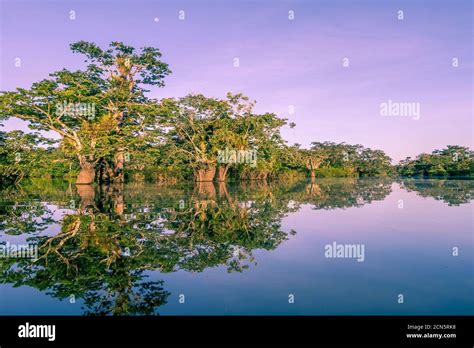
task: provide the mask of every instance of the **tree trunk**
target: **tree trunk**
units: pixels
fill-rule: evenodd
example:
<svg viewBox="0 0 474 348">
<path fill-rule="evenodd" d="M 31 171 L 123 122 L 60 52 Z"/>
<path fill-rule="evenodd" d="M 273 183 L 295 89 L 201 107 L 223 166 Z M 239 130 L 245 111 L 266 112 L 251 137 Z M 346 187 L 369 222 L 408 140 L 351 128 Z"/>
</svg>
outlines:
<svg viewBox="0 0 474 348">
<path fill-rule="evenodd" d="M 94 205 L 95 194 L 95 190 L 93 186 L 91 185 L 78 185 L 80 186 L 76 186 L 77 190 L 78 193 L 81 199 L 80 204 L 80 209 L 82 210 Z"/>
<path fill-rule="evenodd" d="M 104 183 L 109 182 L 109 176 L 108 169 L 109 171 L 109 166 L 107 162 L 104 158 L 100 158 L 96 167 L 96 182 L 100 184 Z"/>
<path fill-rule="evenodd" d="M 200 198 L 202 198 L 214 200 L 216 197 L 216 192 L 214 184 L 212 181 L 207 181 L 205 182 L 200 182 L 196 183 L 196 185 L 195 189 L 197 192 Z"/>
<path fill-rule="evenodd" d="M 124 213 L 125 207 L 123 189 L 124 184 L 122 183 L 115 183 L 112 187 L 113 191 L 112 196 L 113 200 L 114 212 L 119 215 L 122 216 Z"/>
<path fill-rule="evenodd" d="M 311 179 L 314 180 L 315 176 L 315 172 L 313 169 L 310 174 Z"/>
<path fill-rule="evenodd" d="M 124 161 L 125 157 L 123 151 L 119 151 L 116 155 L 114 161 L 114 176 L 112 179 L 114 183 L 124 183 Z"/>
<path fill-rule="evenodd" d="M 310 185 L 309 183 L 306 188 L 306 192 L 312 196 L 321 196 L 322 193 L 321 190 L 320 186 L 317 184 L 312 180 Z"/>
<path fill-rule="evenodd" d="M 218 189 L 219 197 L 221 198 L 225 198 L 228 200 L 230 200 L 227 188 L 227 184 L 225 182 L 221 181 L 218 184 Z"/>
<path fill-rule="evenodd" d="M 94 166 L 95 166 L 94 162 L 90 161 L 87 160 L 85 156 L 80 155 L 79 157 L 80 167 L 81 168 L 78 176 L 76 181 L 76 185 L 88 185 L 93 183 L 95 179 L 95 170 Z"/>
<path fill-rule="evenodd" d="M 215 174 L 216 170 L 215 166 L 211 166 L 209 167 L 204 169 L 200 169 L 196 172 L 195 176 L 195 180 L 199 182 L 212 181 L 213 181 Z"/>
<path fill-rule="evenodd" d="M 222 182 L 226 180 L 226 177 L 228 170 L 229 167 L 228 166 L 220 165 L 218 168 L 218 173 L 217 180 L 220 182 Z"/>
</svg>

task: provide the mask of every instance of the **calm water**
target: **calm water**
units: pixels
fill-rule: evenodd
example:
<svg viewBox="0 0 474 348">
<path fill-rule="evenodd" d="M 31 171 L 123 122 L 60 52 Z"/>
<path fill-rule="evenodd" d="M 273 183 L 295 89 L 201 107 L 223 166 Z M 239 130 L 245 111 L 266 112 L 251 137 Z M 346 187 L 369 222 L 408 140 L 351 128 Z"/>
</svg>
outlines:
<svg viewBox="0 0 474 348">
<path fill-rule="evenodd" d="M 436 180 L 320 179 L 315 182 L 275 183 L 212 184 L 176 186 L 160 186 L 145 184 L 129 184 L 121 188 L 77 188 L 66 183 L 33 183 L 16 190 L 1 191 L 0 199 L 0 242 L 3 246 L 0 262 L 0 315 L 91 315 L 95 314 L 232 315 L 474 315 L 473 238 L 473 213 L 474 181 Z M 12 257 L 12 248 L 26 243 L 35 260 L 25 254 Z M 333 244 L 342 252 L 329 258 Z"/>
</svg>

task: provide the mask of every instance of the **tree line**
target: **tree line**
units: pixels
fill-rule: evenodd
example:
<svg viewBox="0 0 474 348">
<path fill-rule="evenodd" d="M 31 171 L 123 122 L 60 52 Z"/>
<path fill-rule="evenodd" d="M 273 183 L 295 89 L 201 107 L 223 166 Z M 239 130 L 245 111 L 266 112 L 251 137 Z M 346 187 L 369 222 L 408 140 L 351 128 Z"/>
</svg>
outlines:
<svg viewBox="0 0 474 348">
<path fill-rule="evenodd" d="M 408 158 L 393 167 L 391 158 L 382 151 L 344 143 L 312 142 L 310 149 L 287 145 L 280 132 L 283 126 L 296 126 L 271 112 L 258 114 L 254 110 L 255 102 L 240 94 L 228 93 L 225 98 L 212 98 L 199 94 L 192 94 L 179 98 L 152 99 L 147 94 L 151 86 L 164 87 L 164 80 L 171 72 L 168 64 L 162 61 L 160 49 L 150 47 L 136 49 L 121 42 L 112 42 L 106 50 L 90 42 L 80 41 L 70 45 L 72 52 L 84 55 L 86 65 L 85 69 L 73 71 L 65 69 L 51 73 L 48 78 L 33 83 L 32 87 L 0 92 L 0 120 L 15 117 L 25 121 L 33 132 L 27 134 L 21 131 L 0 132 L 0 171 L 2 184 L 15 183 L 28 176 L 75 177 L 76 184 L 109 183 L 123 183 L 126 178 L 170 182 L 193 179 L 197 181 L 256 180 L 301 177 L 338 177 L 402 175 L 411 176 L 471 176 L 474 170 L 471 150 L 455 145 L 428 155 L 422 154 L 414 160 Z M 54 131 L 60 138 L 57 142 L 42 136 L 40 131 Z"/>
</svg>

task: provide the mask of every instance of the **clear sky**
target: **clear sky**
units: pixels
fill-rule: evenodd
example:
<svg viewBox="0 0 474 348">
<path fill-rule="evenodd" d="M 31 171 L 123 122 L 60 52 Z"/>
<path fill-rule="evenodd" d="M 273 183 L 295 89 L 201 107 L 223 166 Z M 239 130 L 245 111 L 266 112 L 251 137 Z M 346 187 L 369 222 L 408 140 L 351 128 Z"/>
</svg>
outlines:
<svg viewBox="0 0 474 348">
<path fill-rule="evenodd" d="M 1 0 L 1 90 L 27 87 L 56 70 L 64 68 L 76 69 L 83 66 L 81 56 L 70 52 L 68 44 L 80 40 L 92 41 L 103 46 L 112 41 L 120 41 L 136 47 L 157 46 L 173 72 L 165 81 L 166 87 L 150 91 L 152 97 L 178 97 L 195 91 L 213 97 L 224 97 L 227 92 L 242 92 L 257 101 L 257 112 L 271 111 L 296 123 L 295 129 L 285 128 L 283 134 L 290 144 L 299 143 L 306 147 L 313 141 L 327 141 L 358 143 L 368 147 L 382 149 L 395 160 L 455 144 L 472 147 L 473 79 L 473 2 L 469 0 L 446 1 L 388 0 L 379 1 L 261 0 L 117 1 L 85 0 L 79 1 Z M 380 114 L 380 104 L 388 101 L 420 103 L 420 117 L 385 117 Z M 6 121 L 3 130 L 27 128 L 19 120 Z M 21 67 L 15 67 L 15 58 L 21 58 Z M 349 67 L 343 67 L 343 58 L 349 58 Z M 180 21 L 179 11 L 184 11 L 185 19 Z M 289 20 L 289 11 L 294 11 L 294 20 Z M 457 58 L 459 65 L 453 68 L 453 58 Z M 403 20 L 398 20 L 399 10 L 403 11 Z M 70 11 L 75 11 L 75 20 L 70 19 Z M 235 58 L 239 59 L 240 67 L 234 67 Z"/>
</svg>

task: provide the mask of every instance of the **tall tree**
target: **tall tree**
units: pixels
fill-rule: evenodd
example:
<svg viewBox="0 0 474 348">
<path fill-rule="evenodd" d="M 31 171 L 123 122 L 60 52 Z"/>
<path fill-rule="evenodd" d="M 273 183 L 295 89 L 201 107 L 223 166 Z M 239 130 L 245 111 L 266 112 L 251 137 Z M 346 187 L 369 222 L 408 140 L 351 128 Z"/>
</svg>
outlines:
<svg viewBox="0 0 474 348">
<path fill-rule="evenodd" d="M 169 142 L 172 146 L 172 153 L 183 156 L 193 169 L 194 175 L 196 181 L 213 181 L 216 172 L 217 152 L 213 139 L 218 128 L 221 124 L 220 120 L 228 110 L 228 105 L 224 102 L 220 100 L 212 98 L 208 98 L 200 94 L 198 95 L 188 95 L 179 99 L 165 99 L 160 102 L 160 112 L 161 122 L 168 130 L 166 134 Z"/>
<path fill-rule="evenodd" d="M 50 78 L 35 83 L 28 89 L 18 88 L 14 91 L 0 92 L 0 118 L 16 117 L 29 122 L 29 127 L 38 130 L 54 131 L 62 137 L 63 146 L 77 157 L 81 168 L 76 184 L 90 184 L 96 179 L 96 169 L 100 167 L 99 180 L 122 182 L 126 151 L 136 143 L 145 141 L 146 132 L 155 125 L 156 103 L 145 96 L 147 86 L 164 86 L 163 78 L 170 73 L 168 65 L 160 60 L 161 54 L 158 49 L 151 47 L 144 47 L 137 53 L 133 47 L 125 45 L 121 42 L 112 42 L 107 50 L 102 49 L 93 43 L 82 41 L 71 44 L 72 52 L 85 55 L 88 64 L 86 70 L 70 71 L 66 69 L 50 74 Z"/>
<path fill-rule="evenodd" d="M 311 180 L 312 179 L 314 179 L 316 175 L 315 176 L 315 171 L 317 170 L 327 157 L 327 155 L 322 151 L 314 149 L 308 149 L 310 150 L 303 149 L 305 150 L 301 150 L 301 157 L 304 164 L 306 168 L 310 173 Z"/>
</svg>

